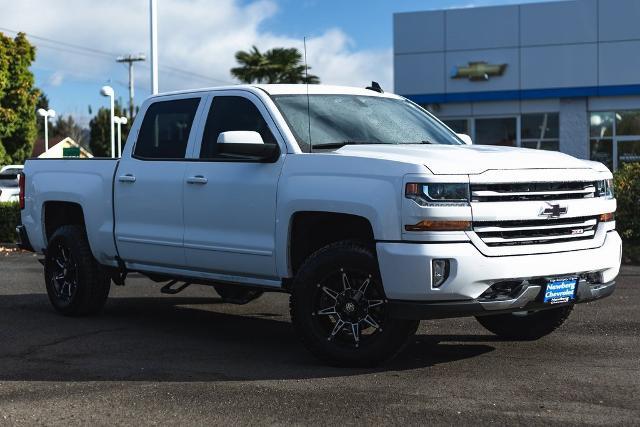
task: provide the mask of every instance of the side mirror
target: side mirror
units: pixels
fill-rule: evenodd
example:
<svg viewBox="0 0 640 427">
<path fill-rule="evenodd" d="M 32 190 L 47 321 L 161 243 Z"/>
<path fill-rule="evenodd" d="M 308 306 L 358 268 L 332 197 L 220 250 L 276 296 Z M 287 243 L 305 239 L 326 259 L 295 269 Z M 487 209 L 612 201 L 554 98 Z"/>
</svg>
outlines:
<svg viewBox="0 0 640 427">
<path fill-rule="evenodd" d="M 219 144 L 265 144 L 261 136 L 258 132 L 252 131 L 228 131 L 226 132 L 222 132 L 218 135 L 217 142 Z"/>
<path fill-rule="evenodd" d="M 268 163 L 276 161 L 281 153 L 278 144 L 265 144 L 260 134 L 254 131 L 228 131 L 220 133 L 217 139 L 218 149 L 218 154 L 231 160 L 261 162 Z"/>
<path fill-rule="evenodd" d="M 458 133 L 456 134 L 458 137 L 458 138 L 462 140 L 466 145 L 472 145 L 472 140 L 470 136 L 466 134 Z"/>
</svg>

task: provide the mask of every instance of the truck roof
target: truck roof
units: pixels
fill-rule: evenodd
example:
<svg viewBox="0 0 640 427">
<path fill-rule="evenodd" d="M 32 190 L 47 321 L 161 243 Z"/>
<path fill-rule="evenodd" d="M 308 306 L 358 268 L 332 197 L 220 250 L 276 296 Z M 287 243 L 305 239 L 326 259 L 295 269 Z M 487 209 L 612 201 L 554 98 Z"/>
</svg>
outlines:
<svg viewBox="0 0 640 427">
<path fill-rule="evenodd" d="M 400 98 L 399 96 L 391 93 L 379 93 L 369 89 L 346 86 L 330 85 L 312 84 L 308 85 L 304 84 L 240 84 L 234 85 L 184 90 L 162 93 L 152 96 L 155 97 L 191 93 L 205 92 L 221 90 L 243 89 L 253 92 L 257 90 L 261 90 L 271 95 L 288 95 L 301 94 L 303 95 L 308 93 L 312 95 L 323 94 L 336 94 Z"/>
</svg>

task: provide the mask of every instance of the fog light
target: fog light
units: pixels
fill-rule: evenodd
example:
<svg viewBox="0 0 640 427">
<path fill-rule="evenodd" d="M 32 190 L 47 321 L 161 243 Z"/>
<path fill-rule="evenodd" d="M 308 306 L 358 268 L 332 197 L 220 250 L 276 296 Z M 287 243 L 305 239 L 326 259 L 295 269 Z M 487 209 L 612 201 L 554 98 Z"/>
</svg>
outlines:
<svg viewBox="0 0 640 427">
<path fill-rule="evenodd" d="M 600 284 L 604 283 L 603 274 L 602 272 L 590 272 L 592 273 L 587 273 L 585 276 L 586 281 L 590 284 Z"/>
<path fill-rule="evenodd" d="M 433 259 L 432 262 L 432 287 L 436 288 L 441 286 L 445 282 L 448 277 L 449 273 L 449 260 L 443 259 Z"/>
</svg>

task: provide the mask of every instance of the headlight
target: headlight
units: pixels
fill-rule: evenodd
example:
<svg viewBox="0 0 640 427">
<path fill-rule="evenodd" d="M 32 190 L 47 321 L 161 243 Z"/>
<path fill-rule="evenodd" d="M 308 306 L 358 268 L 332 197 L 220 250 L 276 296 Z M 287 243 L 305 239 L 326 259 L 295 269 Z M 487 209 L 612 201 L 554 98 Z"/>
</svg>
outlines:
<svg viewBox="0 0 640 427">
<path fill-rule="evenodd" d="M 465 205 L 469 203 L 469 185 L 465 183 L 410 183 L 406 185 L 405 196 L 422 206 L 430 206 L 428 205 L 440 206 L 448 204 L 460 205 L 461 204 Z"/>
<path fill-rule="evenodd" d="M 612 179 L 608 179 L 604 180 L 596 181 L 596 197 L 605 197 L 610 199 L 614 198 L 614 187 Z"/>
</svg>

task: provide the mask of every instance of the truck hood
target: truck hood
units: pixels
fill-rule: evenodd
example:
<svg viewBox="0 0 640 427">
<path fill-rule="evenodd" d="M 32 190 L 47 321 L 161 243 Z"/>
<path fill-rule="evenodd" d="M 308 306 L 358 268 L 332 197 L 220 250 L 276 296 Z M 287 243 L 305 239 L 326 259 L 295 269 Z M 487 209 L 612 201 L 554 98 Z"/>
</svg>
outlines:
<svg viewBox="0 0 640 427">
<path fill-rule="evenodd" d="M 372 145 L 351 145 L 345 146 L 334 152 L 336 154 L 389 160 L 424 165 L 434 174 L 479 174 L 489 170 L 540 169 L 585 169 L 593 166 L 586 162 L 565 154 L 557 152 L 511 147 L 480 145 L 396 145 Z"/>
</svg>

